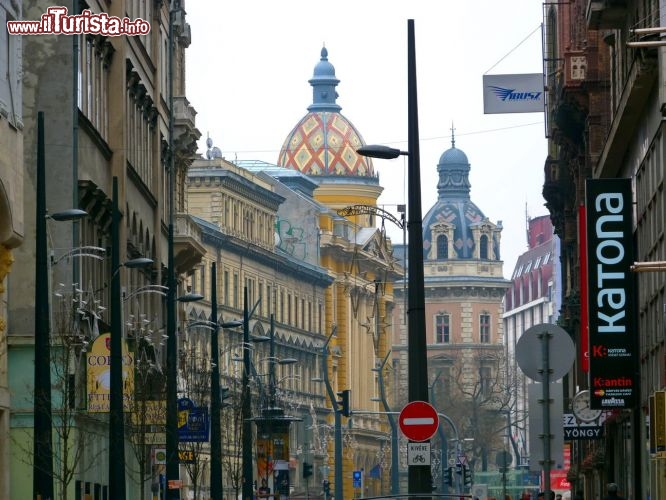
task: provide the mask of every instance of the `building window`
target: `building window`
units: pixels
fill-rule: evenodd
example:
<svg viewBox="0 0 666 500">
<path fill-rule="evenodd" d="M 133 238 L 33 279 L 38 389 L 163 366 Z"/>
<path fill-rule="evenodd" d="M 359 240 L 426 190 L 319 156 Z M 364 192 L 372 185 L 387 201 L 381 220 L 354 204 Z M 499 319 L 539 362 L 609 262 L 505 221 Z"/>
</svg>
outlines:
<svg viewBox="0 0 666 500">
<path fill-rule="evenodd" d="M 491 367 L 487 366 L 481 366 L 479 369 L 479 375 L 480 393 L 484 396 L 489 396 L 492 391 L 492 371 Z"/>
<path fill-rule="evenodd" d="M 448 239 L 446 235 L 439 235 L 437 238 L 437 259 L 448 259 Z"/>
<path fill-rule="evenodd" d="M 229 304 L 229 271 L 225 270 L 224 273 L 223 281 L 224 293 L 224 304 L 228 306 Z"/>
<path fill-rule="evenodd" d="M 273 297 L 272 296 L 272 289 L 271 287 L 268 283 L 266 286 L 266 291 L 267 311 L 267 315 L 270 317 L 274 310 L 274 308 L 272 304 Z"/>
<path fill-rule="evenodd" d="M 281 290 L 280 293 L 280 322 L 283 323 L 284 323 L 284 291 Z"/>
<path fill-rule="evenodd" d="M 202 296 L 206 297 L 206 272 L 205 263 L 200 269 L 200 287 L 201 287 L 199 292 Z"/>
<path fill-rule="evenodd" d="M 435 398 L 437 401 L 441 401 L 448 397 L 450 397 L 452 392 L 452 383 L 451 367 L 447 365 L 444 366 L 436 365 L 433 370 L 438 374 L 434 388 L 436 396 Z"/>
<path fill-rule="evenodd" d="M 291 294 L 288 294 L 287 299 L 287 322 L 290 326 L 292 323 L 292 298 Z"/>
<path fill-rule="evenodd" d="M 258 281 L 258 288 L 257 286 L 258 292 L 259 316 L 263 316 L 264 310 L 263 290 L 263 286 L 264 286 L 262 281 Z"/>
<path fill-rule="evenodd" d="M 490 314 L 481 314 L 479 318 L 480 343 L 490 343 Z"/>
<path fill-rule="evenodd" d="M 450 314 L 438 314 L 436 317 L 436 323 L 435 342 L 442 344 L 450 343 Z"/>
<path fill-rule="evenodd" d="M 113 50 L 112 45 L 104 37 L 89 35 L 80 35 L 78 58 L 78 93 L 77 98 L 79 108 L 94 126 L 103 139 L 107 140 L 108 128 L 108 70 Z"/>
<path fill-rule="evenodd" d="M 234 308 L 238 308 L 239 306 L 239 277 L 237 273 L 234 273 L 233 280 L 233 304 Z"/>
<path fill-rule="evenodd" d="M 488 236 L 486 235 L 482 235 L 480 239 L 480 258 L 483 259 L 488 259 Z"/>
<path fill-rule="evenodd" d="M 312 304 L 309 300 L 308 303 L 308 320 L 307 329 L 308 331 L 312 331 L 313 318 L 312 317 Z"/>
</svg>

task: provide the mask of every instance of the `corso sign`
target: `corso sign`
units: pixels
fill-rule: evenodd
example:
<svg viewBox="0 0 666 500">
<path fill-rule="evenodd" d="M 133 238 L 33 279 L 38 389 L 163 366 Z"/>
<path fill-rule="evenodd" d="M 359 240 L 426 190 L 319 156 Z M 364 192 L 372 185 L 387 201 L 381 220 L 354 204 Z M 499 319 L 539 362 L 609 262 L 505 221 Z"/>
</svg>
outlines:
<svg viewBox="0 0 666 500">
<path fill-rule="evenodd" d="M 90 351 L 87 355 L 87 410 L 92 413 L 110 411 L 110 333 L 105 333 L 96 338 L 93 342 Z M 122 347 L 123 404 L 125 412 L 132 411 L 134 388 L 134 356 L 128 350 L 126 342 L 122 340 Z"/>
</svg>

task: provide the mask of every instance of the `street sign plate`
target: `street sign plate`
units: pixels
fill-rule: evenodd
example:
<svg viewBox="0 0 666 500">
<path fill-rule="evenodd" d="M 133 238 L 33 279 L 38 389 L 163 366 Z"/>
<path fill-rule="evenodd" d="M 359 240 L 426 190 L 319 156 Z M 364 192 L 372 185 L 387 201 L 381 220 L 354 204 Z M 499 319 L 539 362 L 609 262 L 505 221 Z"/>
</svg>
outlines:
<svg viewBox="0 0 666 500">
<path fill-rule="evenodd" d="M 548 354 L 549 382 L 554 382 L 560 379 L 569 372 L 574 362 L 576 353 L 573 341 L 567 332 L 562 328 L 553 324 L 537 324 L 527 329 L 521 336 L 516 345 L 515 356 L 518 365 L 526 376 L 538 382 L 542 382 L 544 377 L 544 370 L 542 353 L 543 342 L 548 341 Z"/>
<path fill-rule="evenodd" d="M 400 413 L 399 418 L 399 425 L 402 432 L 409 440 L 418 442 L 427 441 L 434 435 L 438 428 L 439 424 L 439 417 L 434 407 L 428 403 L 423 401 L 412 401 L 405 406 Z"/>
<path fill-rule="evenodd" d="M 431 466 L 431 450 L 429 441 L 425 443 L 415 442 L 409 442 L 408 445 L 408 459 L 407 461 L 409 466 L 416 465 L 416 466 L 423 465 Z"/>
</svg>

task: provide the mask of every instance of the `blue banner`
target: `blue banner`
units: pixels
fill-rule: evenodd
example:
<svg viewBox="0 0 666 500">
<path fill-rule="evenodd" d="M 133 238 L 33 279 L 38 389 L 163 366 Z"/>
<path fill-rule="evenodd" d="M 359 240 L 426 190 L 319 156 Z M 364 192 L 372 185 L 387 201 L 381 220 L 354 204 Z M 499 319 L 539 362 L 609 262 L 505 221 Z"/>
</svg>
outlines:
<svg viewBox="0 0 666 500">
<path fill-rule="evenodd" d="M 178 401 L 178 410 L 179 414 L 178 425 L 178 434 L 180 442 L 207 442 L 209 439 L 209 416 L 207 407 L 196 407 L 190 399 L 183 398 Z"/>
</svg>

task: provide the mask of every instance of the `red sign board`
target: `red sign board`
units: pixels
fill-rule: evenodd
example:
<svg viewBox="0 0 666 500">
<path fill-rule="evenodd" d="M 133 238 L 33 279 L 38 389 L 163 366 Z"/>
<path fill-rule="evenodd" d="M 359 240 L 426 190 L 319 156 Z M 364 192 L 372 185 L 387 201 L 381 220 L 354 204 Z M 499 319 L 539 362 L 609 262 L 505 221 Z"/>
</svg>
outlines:
<svg viewBox="0 0 666 500">
<path fill-rule="evenodd" d="M 438 428 L 439 424 L 439 417 L 434 407 L 429 403 L 422 401 L 414 401 L 407 404 L 400 413 L 399 418 L 399 425 L 402 432 L 409 440 L 419 442 L 428 440 L 434 435 Z"/>
<path fill-rule="evenodd" d="M 559 470 L 557 471 L 551 471 L 550 478 L 551 476 L 550 484 L 552 490 L 562 490 L 571 491 L 571 484 L 567 481 L 566 476 L 566 471 Z"/>
</svg>

